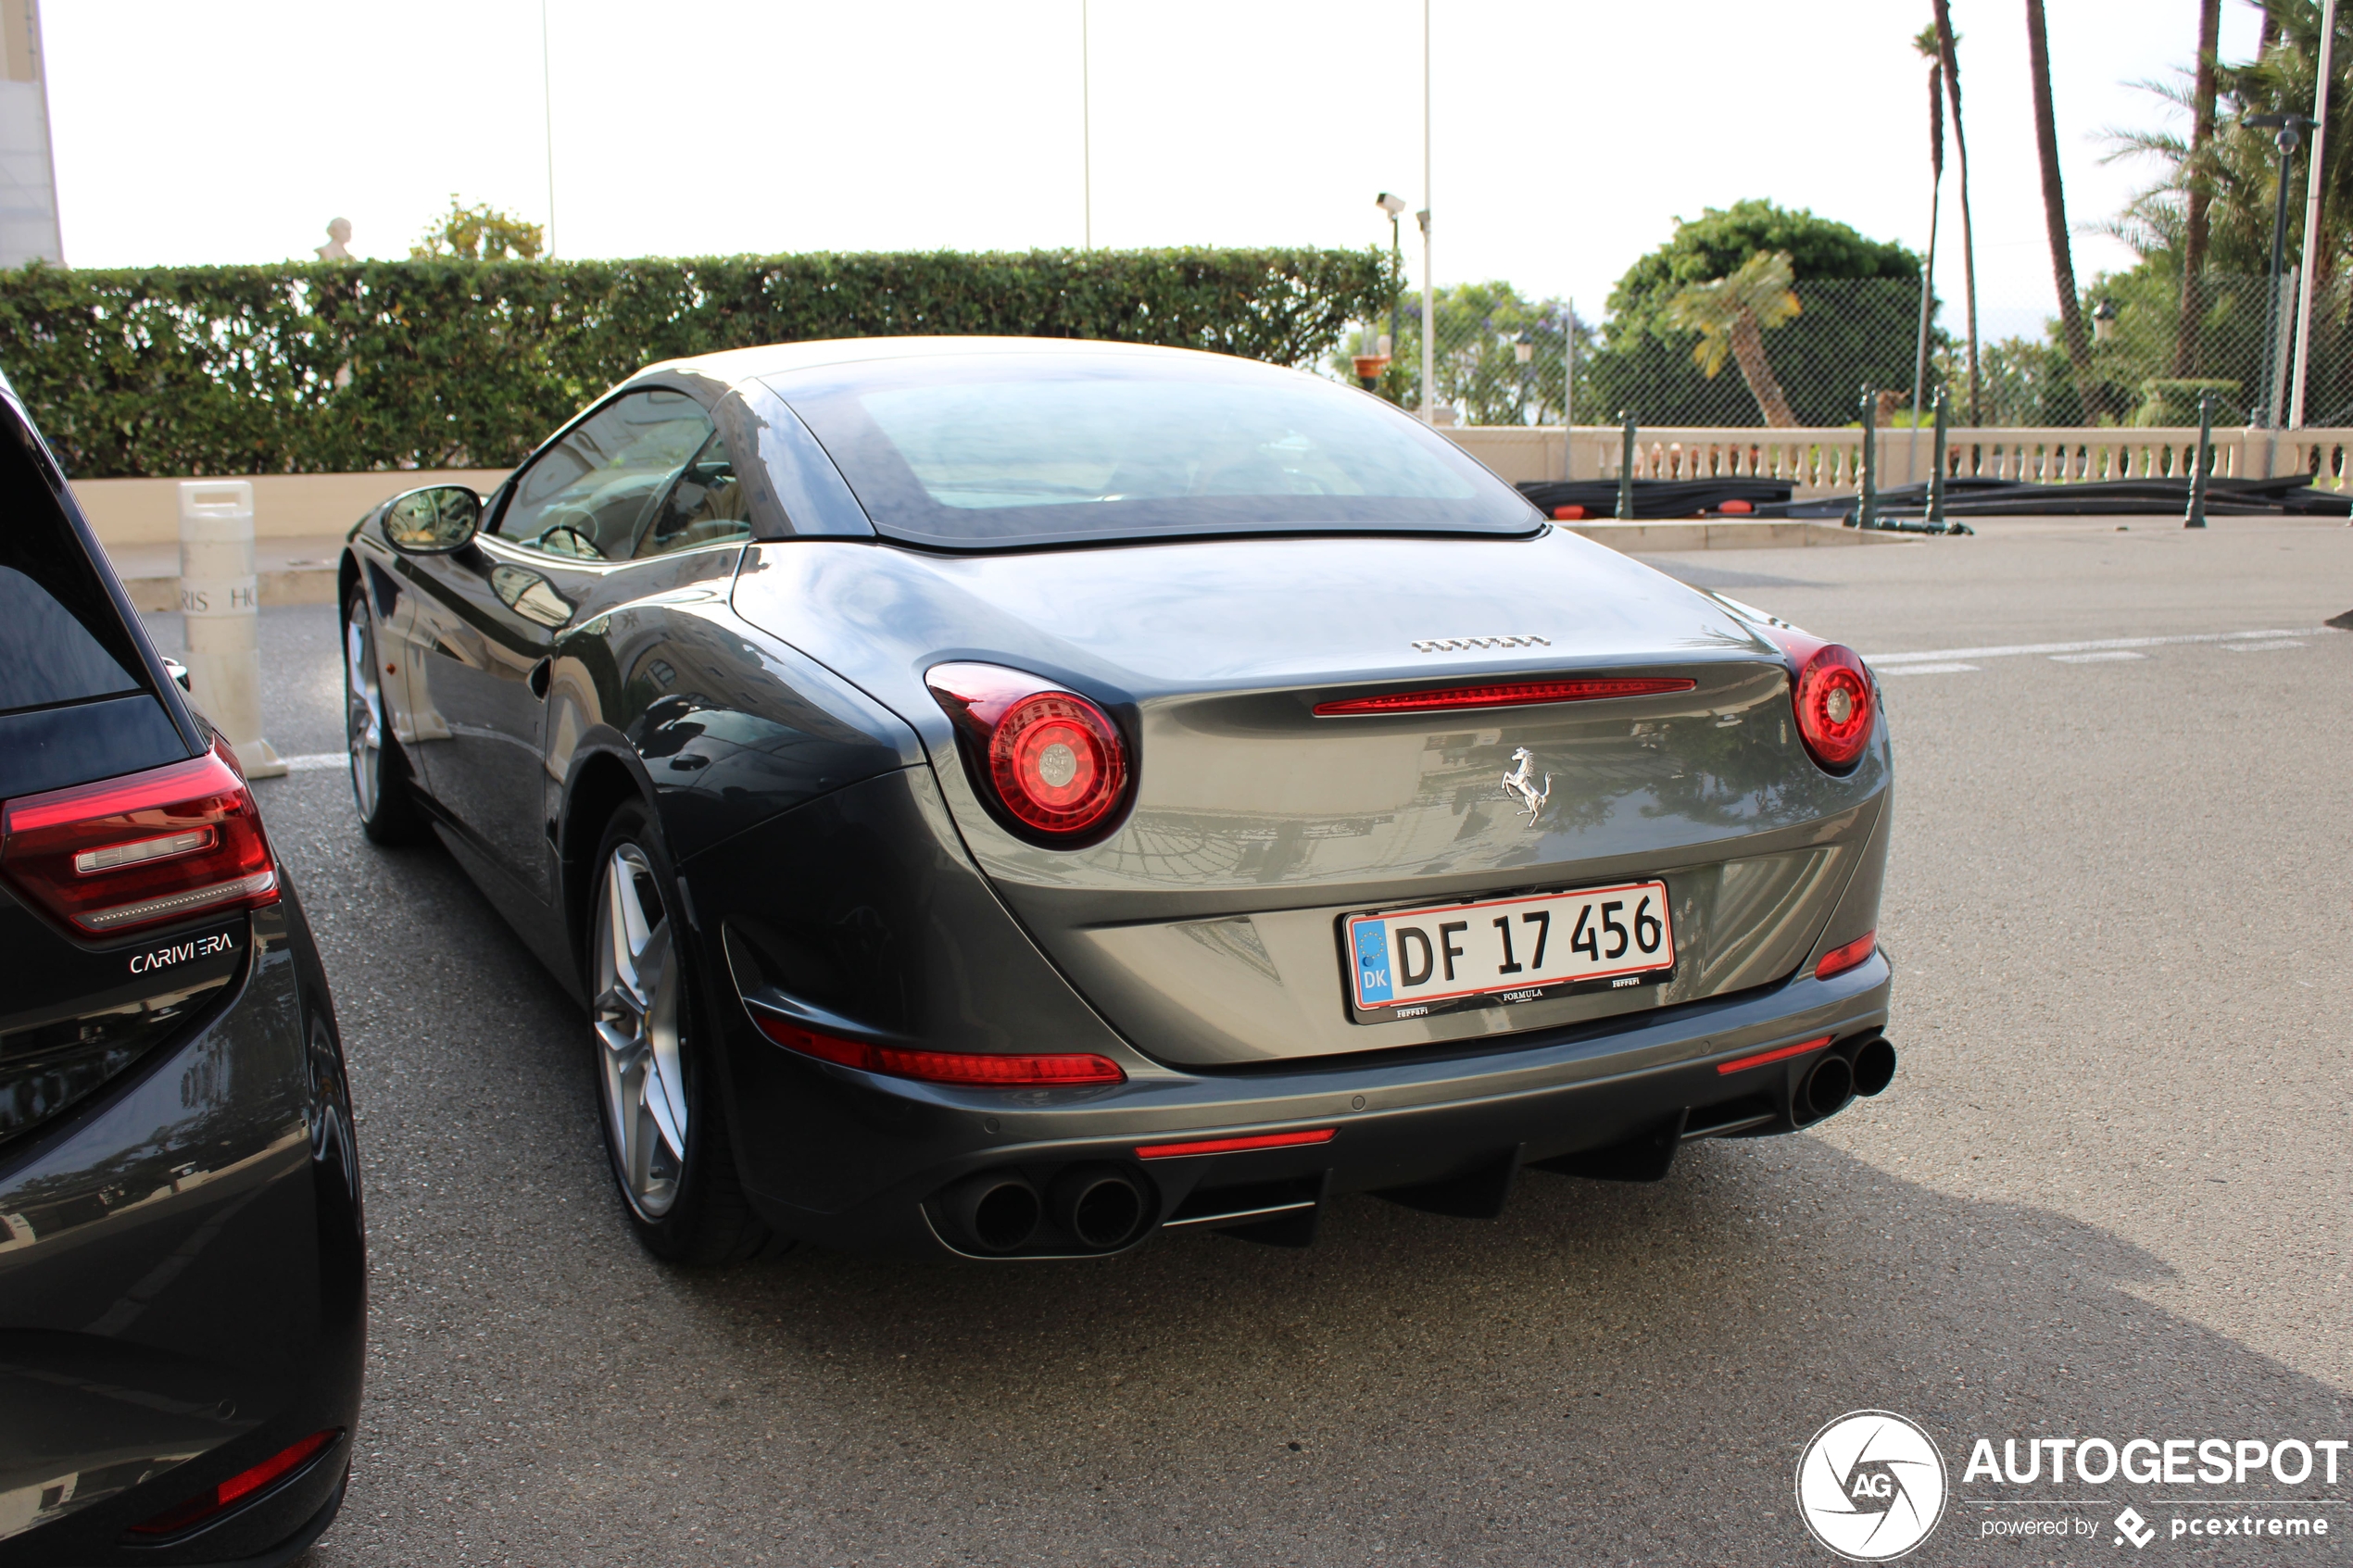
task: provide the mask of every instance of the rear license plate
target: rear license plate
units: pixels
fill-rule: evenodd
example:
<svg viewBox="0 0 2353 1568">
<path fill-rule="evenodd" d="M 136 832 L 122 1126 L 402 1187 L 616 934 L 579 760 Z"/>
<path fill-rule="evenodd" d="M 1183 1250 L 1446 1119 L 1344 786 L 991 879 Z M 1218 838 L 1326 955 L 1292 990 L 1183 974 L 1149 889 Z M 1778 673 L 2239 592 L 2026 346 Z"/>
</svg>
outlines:
<svg viewBox="0 0 2353 1568">
<path fill-rule="evenodd" d="M 1417 1016 L 1443 1006 L 1512 1004 L 1582 991 L 1653 985 L 1671 976 L 1677 958 L 1665 883 L 1647 881 L 1604 887 L 1350 916 L 1344 932 L 1354 1010 L 1375 1019 Z"/>
</svg>

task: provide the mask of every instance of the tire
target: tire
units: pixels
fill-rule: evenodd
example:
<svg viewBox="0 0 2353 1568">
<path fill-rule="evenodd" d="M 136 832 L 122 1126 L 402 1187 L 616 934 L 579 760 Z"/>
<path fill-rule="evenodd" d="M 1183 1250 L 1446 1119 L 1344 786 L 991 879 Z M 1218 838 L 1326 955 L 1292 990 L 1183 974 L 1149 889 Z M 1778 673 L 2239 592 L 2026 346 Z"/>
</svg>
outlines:
<svg viewBox="0 0 2353 1568">
<path fill-rule="evenodd" d="M 412 793 L 406 757 L 384 715 L 377 646 L 364 589 L 355 586 L 344 604 L 344 654 L 347 746 L 356 812 L 363 832 L 371 841 L 383 845 L 411 845 L 424 838 L 427 824 Z"/>
<path fill-rule="evenodd" d="M 681 927 L 669 917 L 679 907 L 674 874 L 643 805 L 632 801 L 618 809 L 605 829 L 595 862 L 585 970 L 603 1140 L 623 1208 L 641 1243 L 658 1258 L 690 1266 L 729 1266 L 780 1248 L 774 1235 L 751 1210 L 742 1189 L 719 1089 L 710 1019 Z"/>
</svg>

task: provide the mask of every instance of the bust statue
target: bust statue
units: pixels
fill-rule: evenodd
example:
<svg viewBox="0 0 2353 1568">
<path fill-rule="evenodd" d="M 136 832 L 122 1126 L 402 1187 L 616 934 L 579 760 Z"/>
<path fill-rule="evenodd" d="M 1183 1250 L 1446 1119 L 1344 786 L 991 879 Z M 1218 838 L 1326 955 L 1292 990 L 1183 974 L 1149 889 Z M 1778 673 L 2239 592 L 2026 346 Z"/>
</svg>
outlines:
<svg viewBox="0 0 2353 1568">
<path fill-rule="evenodd" d="M 327 245 L 316 248 L 316 254 L 321 261 L 339 261 L 354 259 L 346 245 L 352 234 L 352 226 L 347 219 L 337 217 L 329 223 L 327 230 L 330 238 Z"/>
</svg>

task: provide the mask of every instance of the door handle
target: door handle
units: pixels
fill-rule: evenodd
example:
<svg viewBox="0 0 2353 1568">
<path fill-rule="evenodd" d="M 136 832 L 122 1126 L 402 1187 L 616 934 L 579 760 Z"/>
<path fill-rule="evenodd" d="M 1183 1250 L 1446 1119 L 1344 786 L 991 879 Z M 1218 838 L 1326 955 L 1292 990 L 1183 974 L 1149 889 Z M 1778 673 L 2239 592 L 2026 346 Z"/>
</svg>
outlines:
<svg viewBox="0 0 2353 1568">
<path fill-rule="evenodd" d="M 552 661 L 551 658 L 543 658 L 535 664 L 529 673 L 527 680 L 528 687 L 535 698 L 544 700 L 548 693 Z"/>
</svg>

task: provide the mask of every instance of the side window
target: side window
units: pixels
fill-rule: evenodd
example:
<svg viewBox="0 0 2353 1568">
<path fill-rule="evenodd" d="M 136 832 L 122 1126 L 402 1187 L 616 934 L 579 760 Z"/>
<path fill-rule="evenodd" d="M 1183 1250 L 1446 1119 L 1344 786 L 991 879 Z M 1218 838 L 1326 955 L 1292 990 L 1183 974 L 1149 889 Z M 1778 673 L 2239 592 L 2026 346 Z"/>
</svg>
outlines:
<svg viewBox="0 0 2353 1568">
<path fill-rule="evenodd" d="M 635 555 L 643 558 L 751 537 L 751 528 L 745 492 L 722 437 L 714 432 L 656 506 L 648 526 L 642 533 Z"/>
<path fill-rule="evenodd" d="M 513 544 L 560 555 L 592 559 L 627 559 L 633 554 L 649 514 L 713 433 L 702 408 L 684 394 L 650 389 L 623 395 L 592 415 L 523 472 L 499 521 L 497 534 Z"/>
</svg>

